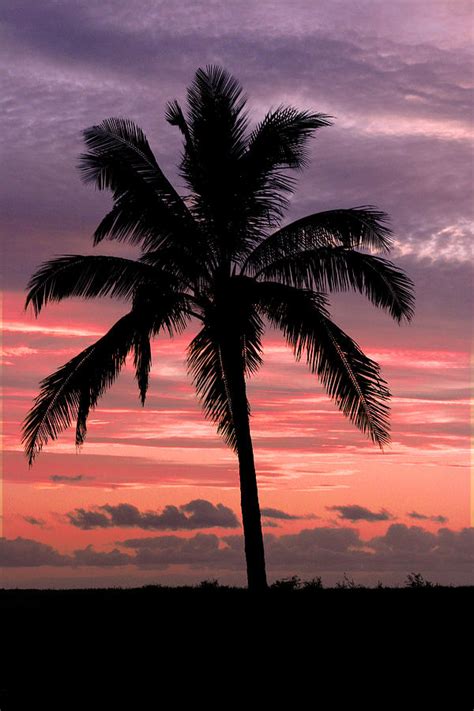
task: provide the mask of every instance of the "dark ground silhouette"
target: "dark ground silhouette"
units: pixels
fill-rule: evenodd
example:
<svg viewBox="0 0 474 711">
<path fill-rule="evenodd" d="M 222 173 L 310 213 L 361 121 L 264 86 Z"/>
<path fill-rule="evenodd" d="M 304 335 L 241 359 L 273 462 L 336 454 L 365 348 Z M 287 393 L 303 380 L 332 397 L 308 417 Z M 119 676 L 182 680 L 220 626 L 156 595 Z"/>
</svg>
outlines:
<svg viewBox="0 0 474 711">
<path fill-rule="evenodd" d="M 391 599 L 400 609 L 406 606 L 413 606 L 422 596 L 424 602 L 444 601 L 459 605 L 474 603 L 474 586 L 443 586 L 426 581 L 418 574 L 411 574 L 403 587 L 387 587 L 380 584 L 376 587 L 366 587 L 359 585 L 347 575 L 333 587 L 324 588 L 318 579 L 298 582 L 299 578 L 284 578 L 275 582 L 267 592 L 252 594 L 245 588 L 220 585 L 216 580 L 205 580 L 195 586 L 175 586 L 149 585 L 133 588 L 112 587 L 108 588 L 54 589 L 0 589 L 0 611 L 18 612 L 27 610 L 57 614 L 61 611 L 80 611 L 90 613 L 97 612 L 103 608 L 112 609 L 131 610 L 138 605 L 141 611 L 154 609 L 157 604 L 176 605 L 198 605 L 210 603 L 218 605 L 231 603 L 242 608 L 265 602 L 269 605 L 285 604 L 289 600 L 297 601 L 298 605 L 310 606 L 316 602 L 331 605 L 339 605 L 343 591 L 350 591 L 359 604 L 379 605 Z M 344 596 L 344 605 L 350 599 Z"/>
<path fill-rule="evenodd" d="M 220 586 L 209 580 L 196 587 L 173 588 L 154 586 L 125 589 L 37 590 L 0 590 L 4 661 L 0 669 L 0 709 L 144 709 L 201 707 L 226 709 L 251 703 L 262 708 L 278 707 L 324 709 L 355 708 L 432 708 L 471 709 L 470 653 L 465 651 L 472 627 L 474 587 L 434 587 L 415 577 L 413 587 L 387 588 L 361 588 L 346 576 L 338 588 L 319 588 L 317 579 L 307 586 L 295 587 L 295 578 L 285 579 L 264 594 L 253 594 L 245 589 Z M 442 694 L 447 694 L 449 705 L 439 705 Z M 438 696 L 438 705 L 430 703 L 431 695 Z"/>
</svg>

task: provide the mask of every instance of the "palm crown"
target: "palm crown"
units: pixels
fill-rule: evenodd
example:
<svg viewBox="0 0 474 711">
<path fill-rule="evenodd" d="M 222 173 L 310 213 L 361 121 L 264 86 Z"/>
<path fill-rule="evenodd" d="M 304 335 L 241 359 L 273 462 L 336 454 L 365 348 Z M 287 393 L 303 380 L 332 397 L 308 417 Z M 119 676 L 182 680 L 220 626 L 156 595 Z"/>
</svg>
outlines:
<svg viewBox="0 0 474 711">
<path fill-rule="evenodd" d="M 184 146 L 179 168 L 190 193 L 180 197 L 162 172 L 141 129 L 129 120 L 110 118 L 84 132 L 87 151 L 81 157 L 80 168 L 84 181 L 112 191 L 114 204 L 94 233 L 94 245 L 105 239 L 124 241 L 140 246 L 141 256 L 136 260 L 107 256 L 62 255 L 42 265 L 29 281 L 27 301 L 38 315 L 45 304 L 69 297 L 117 297 L 130 302 L 130 310 L 104 336 L 41 382 L 41 390 L 24 423 L 23 438 L 30 465 L 44 444 L 75 421 L 77 445 L 84 442 L 88 414 L 115 379 L 131 352 L 141 400 L 144 404 L 152 361 L 150 339 L 164 331 L 172 336 L 183 331 L 193 317 L 202 325 L 188 347 L 188 366 L 205 412 L 239 457 L 243 514 L 248 570 L 251 530 L 261 527 L 249 426 L 245 379 L 262 365 L 262 337 L 266 321 L 282 330 L 297 359 L 304 357 L 342 413 L 381 447 L 389 441 L 388 405 L 389 391 L 377 365 L 330 319 L 326 292 L 352 289 L 362 293 L 398 321 L 412 318 L 413 297 L 411 281 L 391 263 L 373 252 L 387 252 L 392 244 L 385 214 L 370 206 L 333 210 L 309 215 L 286 226 L 280 227 L 295 180 L 287 171 L 305 167 L 307 140 L 320 128 L 331 124 L 327 115 L 281 106 L 269 112 L 251 132 L 241 85 L 223 69 L 213 66 L 198 70 L 189 89 L 186 116 L 176 101 L 167 104 L 166 120 L 181 130 Z"/>
</svg>

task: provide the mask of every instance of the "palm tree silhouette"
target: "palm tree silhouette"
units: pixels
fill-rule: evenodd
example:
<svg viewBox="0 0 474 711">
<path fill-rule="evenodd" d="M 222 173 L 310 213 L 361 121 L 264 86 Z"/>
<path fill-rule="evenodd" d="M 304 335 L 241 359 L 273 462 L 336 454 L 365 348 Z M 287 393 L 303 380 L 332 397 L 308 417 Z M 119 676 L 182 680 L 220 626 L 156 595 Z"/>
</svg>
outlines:
<svg viewBox="0 0 474 711">
<path fill-rule="evenodd" d="M 171 336 L 182 332 L 193 317 L 200 322 L 200 330 L 188 346 L 187 363 L 205 413 L 238 456 L 248 589 L 261 590 L 267 587 L 260 513 L 245 380 L 262 365 L 262 337 L 266 321 L 282 330 L 297 359 L 304 358 L 341 411 L 380 447 L 389 442 L 388 389 L 377 364 L 363 353 L 357 344 L 330 319 L 326 291 L 357 290 L 399 322 L 412 317 L 413 297 L 411 280 L 375 251 L 388 252 L 392 242 L 385 214 L 369 206 L 315 213 L 279 228 L 296 180 L 286 171 L 305 167 L 307 141 L 318 128 L 330 125 L 329 116 L 282 106 L 270 111 L 251 132 L 242 87 L 226 70 L 213 65 L 197 71 L 187 94 L 188 106 L 186 117 L 176 100 L 167 105 L 166 120 L 181 130 L 184 146 L 179 169 L 190 193 L 181 197 L 163 174 L 141 129 L 128 119 L 110 118 L 84 132 L 87 151 L 81 156 L 80 169 L 85 182 L 113 192 L 114 205 L 94 233 L 94 245 L 105 239 L 127 241 L 142 248 L 138 260 L 106 256 L 62 255 L 43 264 L 30 279 L 25 309 L 30 303 L 37 316 L 47 303 L 70 297 L 118 297 L 131 302 L 130 310 L 102 337 L 41 382 L 41 390 L 23 424 L 23 440 L 30 465 L 44 444 L 76 421 L 76 444 L 85 441 L 87 417 L 132 352 L 141 401 L 144 405 L 152 359 L 150 339 L 164 331 Z"/>
</svg>

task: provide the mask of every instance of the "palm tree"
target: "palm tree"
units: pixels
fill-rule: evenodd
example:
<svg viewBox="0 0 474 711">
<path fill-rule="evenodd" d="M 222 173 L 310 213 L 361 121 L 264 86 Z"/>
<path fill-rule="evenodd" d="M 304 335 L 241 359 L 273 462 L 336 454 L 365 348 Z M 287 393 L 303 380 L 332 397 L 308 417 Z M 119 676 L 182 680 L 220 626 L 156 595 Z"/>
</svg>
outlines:
<svg viewBox="0 0 474 711">
<path fill-rule="evenodd" d="M 126 241 L 141 248 L 141 256 L 135 260 L 109 256 L 62 255 L 43 264 L 30 279 L 25 308 L 31 304 L 37 316 L 47 303 L 70 297 L 117 297 L 130 302 L 130 310 L 102 337 L 41 382 L 41 390 L 24 422 L 23 439 L 30 465 L 45 443 L 76 422 L 76 444 L 84 443 L 88 416 L 132 352 L 141 403 L 145 402 L 152 359 L 150 340 L 165 331 L 171 336 L 182 332 L 193 317 L 200 322 L 200 330 L 190 343 L 187 354 L 188 367 L 205 413 L 238 457 L 248 588 L 259 591 L 267 586 L 257 485 L 245 382 L 262 365 L 262 337 L 266 321 L 282 330 L 297 359 L 304 356 L 311 371 L 317 375 L 340 410 L 380 447 L 389 442 L 388 389 L 378 366 L 330 319 L 326 292 L 352 289 L 365 294 L 372 303 L 385 310 L 397 321 L 411 318 L 413 302 L 412 283 L 396 266 L 373 252 L 387 252 L 392 244 L 385 214 L 369 206 L 316 213 L 280 227 L 295 180 L 287 171 L 305 167 L 307 142 L 317 129 L 331 124 L 327 115 L 280 106 L 270 111 L 251 132 L 241 85 L 223 69 L 212 65 L 197 71 L 187 94 L 188 106 L 186 116 L 176 100 L 167 105 L 166 120 L 181 131 L 184 145 L 179 168 L 189 193 L 180 197 L 162 172 L 141 129 L 131 121 L 113 117 L 84 131 L 87 152 L 80 157 L 82 180 L 113 192 L 113 206 L 94 232 L 94 245 L 105 239 Z"/>
</svg>

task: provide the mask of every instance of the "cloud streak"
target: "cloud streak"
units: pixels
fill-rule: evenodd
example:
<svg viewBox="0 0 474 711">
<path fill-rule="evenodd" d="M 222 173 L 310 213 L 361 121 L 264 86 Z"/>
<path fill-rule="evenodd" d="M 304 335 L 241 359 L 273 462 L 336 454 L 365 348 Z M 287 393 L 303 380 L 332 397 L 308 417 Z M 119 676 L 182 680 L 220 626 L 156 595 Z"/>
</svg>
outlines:
<svg viewBox="0 0 474 711">
<path fill-rule="evenodd" d="M 407 513 L 407 516 L 412 519 L 419 520 L 428 520 L 433 522 L 442 524 L 447 523 L 448 519 L 446 516 L 440 515 L 427 515 L 419 513 L 415 511 Z"/>
<path fill-rule="evenodd" d="M 55 483 L 74 484 L 85 480 L 86 478 L 85 476 L 80 474 L 81 475 L 51 475 L 50 480 Z"/>
<path fill-rule="evenodd" d="M 44 519 L 32 516 L 23 516 L 24 520 L 31 525 L 36 526 L 41 528 L 45 527 L 46 523 Z"/>
<path fill-rule="evenodd" d="M 332 511 L 338 511 L 338 519 L 353 521 L 351 522 L 360 521 L 377 522 L 390 520 L 394 518 L 389 512 L 384 509 L 378 512 L 374 512 L 365 507 L 358 505 L 334 505 L 326 507 L 327 510 Z"/>
</svg>

